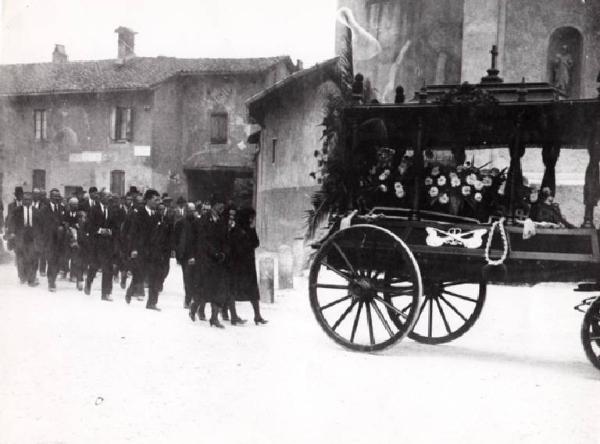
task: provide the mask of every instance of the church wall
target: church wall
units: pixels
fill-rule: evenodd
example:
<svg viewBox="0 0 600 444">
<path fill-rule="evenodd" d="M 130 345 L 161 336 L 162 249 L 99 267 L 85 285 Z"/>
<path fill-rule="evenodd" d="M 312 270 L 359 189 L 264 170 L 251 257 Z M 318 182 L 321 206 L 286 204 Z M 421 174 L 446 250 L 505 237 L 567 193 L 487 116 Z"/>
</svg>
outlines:
<svg viewBox="0 0 600 444">
<path fill-rule="evenodd" d="M 486 70 L 490 67 L 491 59 L 490 51 L 493 45 L 499 45 L 499 68 L 502 69 L 504 52 L 499 44 L 499 29 L 501 29 L 502 8 L 506 0 L 465 0 L 464 5 L 464 31 L 463 29 L 461 82 L 479 83 L 482 77 L 486 75 Z"/>
<path fill-rule="evenodd" d="M 350 7 L 359 23 L 381 43 L 382 51 L 370 60 L 355 60 L 355 72 L 363 73 L 377 90 L 377 96 L 381 102 L 393 102 L 396 85 L 403 85 L 407 99 L 413 98 L 415 92 L 425 84 L 444 83 L 459 83 L 461 76 L 463 21 L 463 0 L 390 0 L 365 2 L 349 0 L 341 0 L 338 5 Z M 338 24 L 336 42 L 337 54 L 343 47 L 343 39 L 344 27 Z M 399 60 L 401 49 L 410 41 L 403 59 Z M 355 54 L 360 53 L 360 48 L 355 48 Z M 363 44 L 358 40 L 357 45 Z"/>
<path fill-rule="evenodd" d="M 598 57 L 600 46 L 600 6 L 595 2 L 576 2 L 568 0 L 546 0 L 542 2 L 523 0 L 511 0 L 506 7 L 505 66 L 501 75 L 508 81 L 520 81 L 523 76 L 528 81 L 551 81 L 548 77 L 548 49 L 552 32 L 561 27 L 572 27 L 579 31 L 583 38 L 583 58 L 581 62 L 581 97 L 596 97 L 596 78 L 600 67 Z"/>
</svg>

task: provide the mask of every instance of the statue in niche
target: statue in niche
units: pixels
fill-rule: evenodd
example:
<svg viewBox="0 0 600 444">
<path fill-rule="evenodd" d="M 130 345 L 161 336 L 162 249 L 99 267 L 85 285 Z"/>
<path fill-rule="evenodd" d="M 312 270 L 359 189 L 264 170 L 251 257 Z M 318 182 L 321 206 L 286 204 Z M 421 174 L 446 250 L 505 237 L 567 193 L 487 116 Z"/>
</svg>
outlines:
<svg viewBox="0 0 600 444">
<path fill-rule="evenodd" d="M 556 87 L 569 94 L 572 81 L 571 76 L 571 72 L 574 65 L 574 62 L 567 45 L 562 45 L 559 53 L 555 57 L 552 63 L 553 83 Z"/>
</svg>

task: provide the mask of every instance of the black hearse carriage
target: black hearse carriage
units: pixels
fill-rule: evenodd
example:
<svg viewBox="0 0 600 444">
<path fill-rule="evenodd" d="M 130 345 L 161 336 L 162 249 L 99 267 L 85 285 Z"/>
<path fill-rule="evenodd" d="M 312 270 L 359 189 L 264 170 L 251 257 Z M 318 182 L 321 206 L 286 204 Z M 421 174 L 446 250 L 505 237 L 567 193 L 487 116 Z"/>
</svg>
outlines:
<svg viewBox="0 0 600 444">
<path fill-rule="evenodd" d="M 372 203 L 363 209 L 359 203 L 332 218 L 327 236 L 316 244 L 309 279 L 310 302 L 318 322 L 329 336 L 344 347 L 361 351 L 380 350 L 408 336 L 419 343 L 436 344 L 452 341 L 468 331 L 477 319 L 484 305 L 487 282 L 530 285 L 545 281 L 592 282 L 579 290 L 596 290 L 600 268 L 598 232 L 593 225 L 593 210 L 600 196 L 600 99 L 569 100 L 553 87 L 543 83 L 504 84 L 492 68 L 478 85 L 424 87 L 411 102 L 398 104 L 358 103 L 343 108 L 341 112 L 340 146 L 345 146 L 341 155 L 347 164 L 358 164 L 365 159 L 364 152 L 382 145 L 381 132 L 387 146 L 397 151 L 412 153 L 414 177 L 402 205 Z M 427 157 L 437 150 L 454 153 L 454 164 L 464 164 L 466 149 L 505 148 L 510 154 L 510 166 L 507 171 L 502 211 L 487 219 L 424 209 L 425 180 Z M 583 149 L 589 153 L 584 189 L 585 217 L 579 228 L 566 228 L 547 223 L 534 224 L 535 234 L 525 233 L 523 210 L 520 206 L 521 158 L 529 147 L 541 148 L 545 170 L 542 185 L 555 191 L 555 165 L 561 150 Z M 584 350 L 594 365 L 600 369 L 600 299 L 587 298 L 576 309 L 587 308 L 581 334 Z M 358 172 L 354 180 L 361 180 Z"/>
</svg>

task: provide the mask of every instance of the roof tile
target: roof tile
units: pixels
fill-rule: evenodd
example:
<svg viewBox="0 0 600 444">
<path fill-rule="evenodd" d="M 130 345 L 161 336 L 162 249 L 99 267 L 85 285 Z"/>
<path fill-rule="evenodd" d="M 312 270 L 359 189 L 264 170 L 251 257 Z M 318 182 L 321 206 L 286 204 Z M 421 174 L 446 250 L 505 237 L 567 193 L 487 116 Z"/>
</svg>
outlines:
<svg viewBox="0 0 600 444">
<path fill-rule="evenodd" d="M 264 71 L 281 61 L 292 65 L 291 59 L 287 56 L 235 59 L 210 58 L 186 59 L 162 57 L 135 57 L 122 61 L 117 59 L 90 61 L 78 61 L 62 63 L 43 63 L 0 65 L 0 95 L 19 95 L 64 92 L 84 92 L 129 89 L 139 89 L 148 88 L 180 72 L 197 73 L 256 73 Z"/>
</svg>

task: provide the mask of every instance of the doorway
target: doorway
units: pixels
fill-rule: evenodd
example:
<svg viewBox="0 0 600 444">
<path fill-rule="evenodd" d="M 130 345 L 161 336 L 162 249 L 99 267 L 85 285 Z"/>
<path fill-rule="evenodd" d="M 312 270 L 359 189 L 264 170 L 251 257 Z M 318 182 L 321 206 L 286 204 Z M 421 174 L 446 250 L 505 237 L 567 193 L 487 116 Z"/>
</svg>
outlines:
<svg viewBox="0 0 600 444">
<path fill-rule="evenodd" d="M 252 206 L 253 202 L 254 179 L 252 170 L 247 168 L 233 169 L 207 169 L 185 170 L 188 186 L 188 198 L 190 201 L 205 200 L 209 200 L 213 195 L 227 202 L 231 200 L 238 207 Z"/>
</svg>

